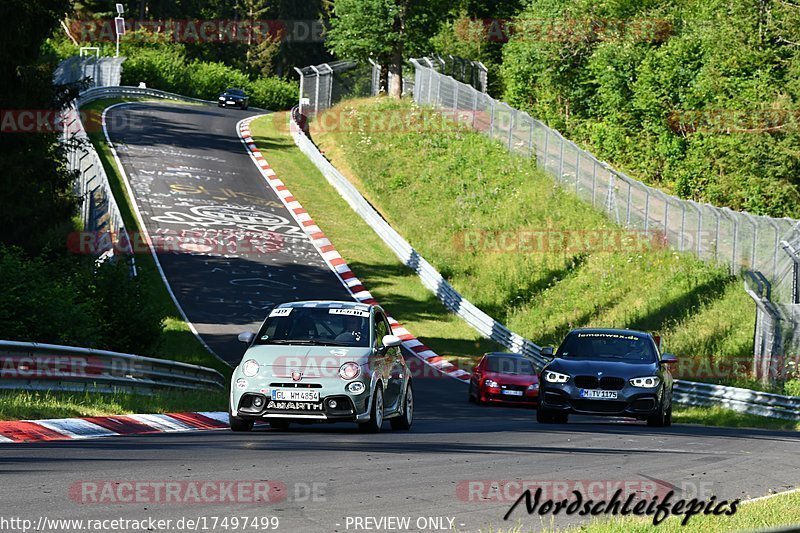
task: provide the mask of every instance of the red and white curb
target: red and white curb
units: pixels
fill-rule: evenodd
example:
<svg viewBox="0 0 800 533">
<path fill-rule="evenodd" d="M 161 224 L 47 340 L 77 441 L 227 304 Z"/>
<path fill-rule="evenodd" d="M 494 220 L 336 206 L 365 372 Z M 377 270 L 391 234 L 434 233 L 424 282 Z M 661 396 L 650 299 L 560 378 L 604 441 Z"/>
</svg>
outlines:
<svg viewBox="0 0 800 533">
<path fill-rule="evenodd" d="M 112 436 L 181 432 L 220 429 L 228 429 L 228 412 L 186 412 L 184 413 L 156 414 L 138 414 L 96 417 L 13 421 L 0 421 L 0 443 L 13 443 L 83 439 Z"/>
<path fill-rule="evenodd" d="M 259 116 L 253 116 L 238 122 L 238 132 L 252 159 L 267 182 L 309 237 L 312 243 L 325 261 L 356 301 L 369 304 L 378 303 L 352 271 L 330 241 L 308 213 L 279 178 L 261 153 L 252 138 L 250 123 Z M 392 317 L 388 316 L 393 332 L 403 341 L 403 345 L 425 363 L 451 377 L 465 382 L 470 379 L 470 374 L 436 353 L 418 339 Z"/>
</svg>

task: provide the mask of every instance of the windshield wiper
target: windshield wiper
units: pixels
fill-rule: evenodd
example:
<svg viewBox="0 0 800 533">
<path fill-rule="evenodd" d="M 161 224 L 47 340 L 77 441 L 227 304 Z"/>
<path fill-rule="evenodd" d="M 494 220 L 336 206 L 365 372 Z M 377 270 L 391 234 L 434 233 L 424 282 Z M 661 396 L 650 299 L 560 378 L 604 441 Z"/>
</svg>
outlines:
<svg viewBox="0 0 800 533">
<path fill-rule="evenodd" d="M 284 344 L 307 345 L 336 346 L 340 345 L 334 342 L 318 340 L 306 339 L 275 339 L 263 342 L 262 344 Z"/>
</svg>

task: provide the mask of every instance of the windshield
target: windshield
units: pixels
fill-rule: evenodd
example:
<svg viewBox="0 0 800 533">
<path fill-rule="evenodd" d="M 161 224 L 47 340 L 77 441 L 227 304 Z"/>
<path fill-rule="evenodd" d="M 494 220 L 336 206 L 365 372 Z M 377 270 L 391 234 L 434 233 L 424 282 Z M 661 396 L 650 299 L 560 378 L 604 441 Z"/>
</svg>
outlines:
<svg viewBox="0 0 800 533">
<path fill-rule="evenodd" d="M 531 362 L 525 359 L 509 357 L 489 357 L 487 360 L 487 370 L 491 372 L 506 374 L 529 375 L 535 375 L 535 371 Z"/>
<path fill-rule="evenodd" d="M 357 309 L 285 307 L 273 309 L 258 334 L 254 344 L 299 344 L 368 347 L 370 342 L 369 327 L 369 311 Z"/>
<path fill-rule="evenodd" d="M 227 94 L 239 96 L 243 96 L 244 94 L 243 90 L 237 89 L 228 89 L 224 92 Z"/>
<path fill-rule="evenodd" d="M 579 332 L 569 335 L 559 348 L 556 357 L 567 358 L 601 360 L 620 360 L 636 362 L 656 362 L 656 355 L 651 342 L 648 338 L 622 333 Z"/>
</svg>

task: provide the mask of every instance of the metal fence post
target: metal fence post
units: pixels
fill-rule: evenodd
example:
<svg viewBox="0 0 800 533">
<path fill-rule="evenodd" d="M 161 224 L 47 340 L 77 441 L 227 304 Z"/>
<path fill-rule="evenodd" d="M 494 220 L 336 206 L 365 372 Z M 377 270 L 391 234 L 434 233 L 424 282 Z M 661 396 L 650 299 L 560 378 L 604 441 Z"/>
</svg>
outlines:
<svg viewBox="0 0 800 533">
<path fill-rule="evenodd" d="M 315 73 L 316 77 L 315 94 L 314 109 L 314 113 L 317 114 L 319 106 L 319 95 L 320 73 L 316 66 L 311 66 L 312 71 Z"/>
<path fill-rule="evenodd" d="M 495 104 L 493 99 L 490 100 L 491 113 L 490 117 L 489 134 L 490 139 L 494 138 L 493 133 L 494 124 L 495 112 Z"/>
<path fill-rule="evenodd" d="M 535 155 L 533 144 L 533 139 L 534 123 L 533 119 L 531 119 L 529 127 L 528 151 L 530 157 L 535 157 L 536 153 Z"/>
<path fill-rule="evenodd" d="M 598 163 L 595 159 L 593 162 L 592 181 L 592 206 L 594 207 L 596 204 L 596 194 L 597 186 L 596 188 L 597 168 Z"/>
<path fill-rule="evenodd" d="M 681 218 L 681 228 L 679 240 L 679 251 L 682 252 L 684 251 L 684 237 L 685 229 L 686 209 L 684 204 L 681 204 L 682 211 Z"/>
<path fill-rule="evenodd" d="M 649 213 L 650 199 L 650 195 L 649 190 L 645 190 L 646 197 L 645 206 L 645 212 L 644 216 L 645 220 L 645 225 L 644 230 L 646 234 L 649 230 Z"/>
<path fill-rule="evenodd" d="M 558 177 L 559 181 L 563 181 L 563 176 L 564 154 L 564 149 L 565 139 L 562 137 L 560 137 L 559 165 Z"/>
<path fill-rule="evenodd" d="M 512 110 L 509 114 L 509 127 L 507 143 L 509 151 L 513 151 L 513 131 L 515 114 Z"/>
<path fill-rule="evenodd" d="M 575 192 L 577 196 L 579 189 L 580 166 L 581 158 L 581 150 L 575 145 L 576 152 L 575 175 Z"/>
<path fill-rule="evenodd" d="M 472 129 L 475 129 L 475 125 L 477 112 L 478 98 L 478 92 L 473 86 L 473 105 L 472 110 L 473 114 L 472 119 Z"/>
</svg>

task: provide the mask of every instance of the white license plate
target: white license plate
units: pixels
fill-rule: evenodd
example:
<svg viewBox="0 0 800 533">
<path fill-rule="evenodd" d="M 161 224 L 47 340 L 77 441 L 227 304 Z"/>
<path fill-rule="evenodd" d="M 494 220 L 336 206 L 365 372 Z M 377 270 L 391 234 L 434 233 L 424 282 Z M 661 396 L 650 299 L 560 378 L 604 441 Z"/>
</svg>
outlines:
<svg viewBox="0 0 800 533">
<path fill-rule="evenodd" d="M 313 402 L 318 402 L 320 399 L 319 391 L 315 390 L 305 390 L 283 389 L 273 389 L 271 392 L 271 399 L 278 401 L 290 401 Z"/>
<path fill-rule="evenodd" d="M 234 105 L 235 103 L 235 101 L 227 101 L 227 104 Z"/>
<path fill-rule="evenodd" d="M 603 399 L 617 399 L 618 392 L 616 391 L 599 390 L 591 389 L 582 389 L 580 394 L 582 398 Z"/>
<path fill-rule="evenodd" d="M 503 389 L 502 394 L 513 396 L 523 396 L 523 391 L 509 390 L 504 390 Z"/>
</svg>

